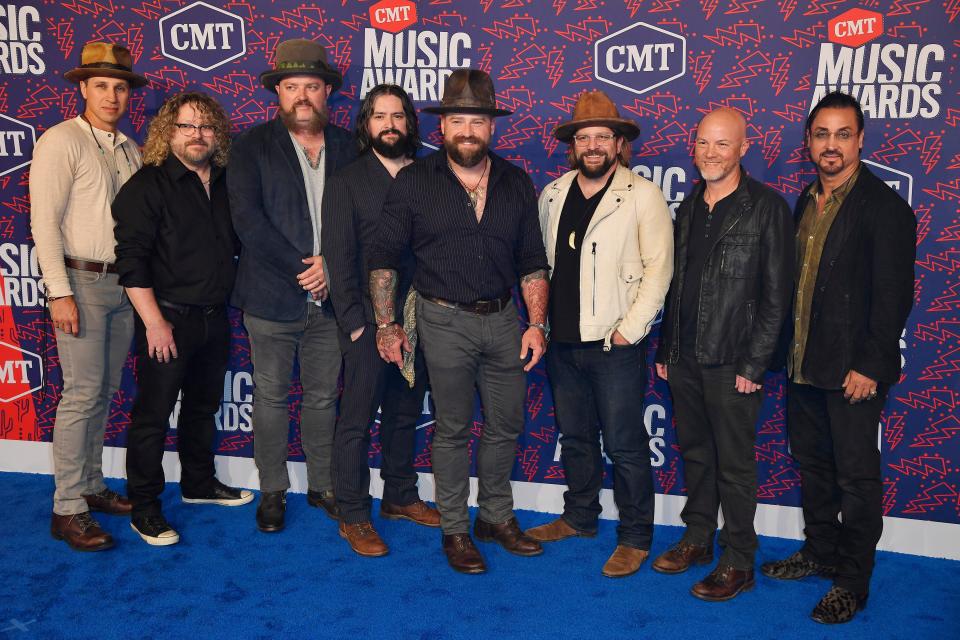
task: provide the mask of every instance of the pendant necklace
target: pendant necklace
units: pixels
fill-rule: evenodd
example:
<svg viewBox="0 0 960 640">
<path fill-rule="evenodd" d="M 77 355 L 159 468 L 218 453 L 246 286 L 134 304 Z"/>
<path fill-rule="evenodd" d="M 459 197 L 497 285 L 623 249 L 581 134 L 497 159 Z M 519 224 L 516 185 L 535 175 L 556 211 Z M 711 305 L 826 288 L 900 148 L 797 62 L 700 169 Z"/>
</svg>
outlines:
<svg viewBox="0 0 960 640">
<path fill-rule="evenodd" d="M 453 168 L 448 161 L 448 166 L 459 182 L 466 191 L 472 206 L 476 212 L 479 200 L 485 196 L 485 191 L 480 186 L 486 174 L 490 164 L 488 156 L 485 160 L 485 166 L 480 178 L 472 189 L 467 186 Z"/>
<path fill-rule="evenodd" d="M 89 120 L 85 117 L 81 115 L 81 117 L 88 125 L 91 134 L 108 169 L 111 179 L 112 190 L 114 195 L 118 192 L 118 180 L 120 177 L 120 170 L 119 165 L 115 167 L 117 176 L 115 179 L 109 166 L 109 162 L 107 162 L 105 150 L 99 141 Z M 134 172 L 132 163 L 122 143 L 120 146 L 128 166 L 128 172 L 131 176 Z M 116 165 L 115 153 L 114 149 L 114 161 Z"/>
</svg>

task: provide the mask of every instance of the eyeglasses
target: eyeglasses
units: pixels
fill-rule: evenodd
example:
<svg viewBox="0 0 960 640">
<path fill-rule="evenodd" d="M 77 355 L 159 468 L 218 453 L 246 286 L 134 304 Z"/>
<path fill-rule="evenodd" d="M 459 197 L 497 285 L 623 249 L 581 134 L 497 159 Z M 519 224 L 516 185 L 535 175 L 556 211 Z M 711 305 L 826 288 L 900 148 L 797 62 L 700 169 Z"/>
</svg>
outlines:
<svg viewBox="0 0 960 640">
<path fill-rule="evenodd" d="M 202 135 L 212 135 L 217 132 L 217 127 L 209 124 L 197 125 L 190 123 L 173 123 L 180 131 L 181 133 L 190 136 L 196 134 L 198 130 Z"/>
<path fill-rule="evenodd" d="M 578 134 L 573 136 L 573 139 L 576 144 L 582 146 L 588 144 L 591 140 L 595 141 L 599 144 L 606 144 L 612 141 L 616 137 L 614 134 L 606 133 L 601 133 L 599 134 L 590 135 L 584 134 Z"/>
<path fill-rule="evenodd" d="M 812 133 L 812 138 L 819 142 L 825 142 L 832 137 L 836 137 L 840 142 L 846 142 L 852 139 L 856 134 L 847 129 L 836 132 L 831 132 L 824 130 L 818 130 Z"/>
</svg>

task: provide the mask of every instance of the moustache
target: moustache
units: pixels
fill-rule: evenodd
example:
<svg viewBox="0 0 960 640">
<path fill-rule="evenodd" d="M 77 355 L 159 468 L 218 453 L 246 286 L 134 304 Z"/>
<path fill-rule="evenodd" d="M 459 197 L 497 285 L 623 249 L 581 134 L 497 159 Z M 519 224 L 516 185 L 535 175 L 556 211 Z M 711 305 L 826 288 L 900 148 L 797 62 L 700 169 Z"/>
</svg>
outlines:
<svg viewBox="0 0 960 640">
<path fill-rule="evenodd" d="M 474 136 L 459 136 L 454 139 L 454 143 L 459 144 L 467 143 L 478 144 L 483 144 L 482 140 Z"/>
<path fill-rule="evenodd" d="M 383 129 L 376 137 L 381 138 L 387 135 L 392 134 L 402 137 L 403 134 L 398 130 L 394 128 Z"/>
</svg>

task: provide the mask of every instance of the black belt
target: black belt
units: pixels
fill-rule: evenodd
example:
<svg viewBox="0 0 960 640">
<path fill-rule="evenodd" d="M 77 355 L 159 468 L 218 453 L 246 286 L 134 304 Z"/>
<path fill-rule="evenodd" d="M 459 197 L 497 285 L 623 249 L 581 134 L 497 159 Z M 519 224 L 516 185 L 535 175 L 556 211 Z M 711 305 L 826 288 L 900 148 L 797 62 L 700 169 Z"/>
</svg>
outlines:
<svg viewBox="0 0 960 640">
<path fill-rule="evenodd" d="M 118 273 L 115 265 L 110 263 L 84 260 L 67 257 L 64 260 L 66 266 L 74 269 L 98 273 L 109 273 L 114 274 Z"/>
<path fill-rule="evenodd" d="M 484 300 L 478 300 L 472 303 L 467 304 L 455 302 L 428 296 L 422 296 L 426 299 L 439 305 L 481 315 L 488 315 L 493 313 L 497 313 L 505 309 L 512 302 L 512 293 L 508 292 L 498 299 Z"/>
<path fill-rule="evenodd" d="M 160 298 L 156 298 L 157 304 L 161 307 L 167 308 L 179 312 L 177 313 L 185 314 L 191 311 L 199 311 L 206 315 L 208 315 L 222 309 L 225 305 L 224 304 L 208 305 L 193 305 L 177 303 L 165 300 Z"/>
</svg>

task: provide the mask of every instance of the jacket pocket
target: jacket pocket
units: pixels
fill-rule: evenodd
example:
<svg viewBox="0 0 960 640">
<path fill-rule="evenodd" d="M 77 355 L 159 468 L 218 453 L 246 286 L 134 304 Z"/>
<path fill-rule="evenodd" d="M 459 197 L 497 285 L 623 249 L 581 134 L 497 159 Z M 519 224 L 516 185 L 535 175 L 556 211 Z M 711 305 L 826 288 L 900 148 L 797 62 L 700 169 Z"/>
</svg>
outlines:
<svg viewBox="0 0 960 640">
<path fill-rule="evenodd" d="M 629 262 L 623 262 L 620 266 L 620 277 L 625 283 L 630 284 L 639 283 L 643 277 L 644 271 L 642 262 L 638 261 L 631 261 Z"/>
<path fill-rule="evenodd" d="M 753 235 L 740 234 L 726 238 L 720 242 L 720 276 L 724 278 L 751 278 L 756 276 L 759 262 L 757 236 Z"/>
</svg>

